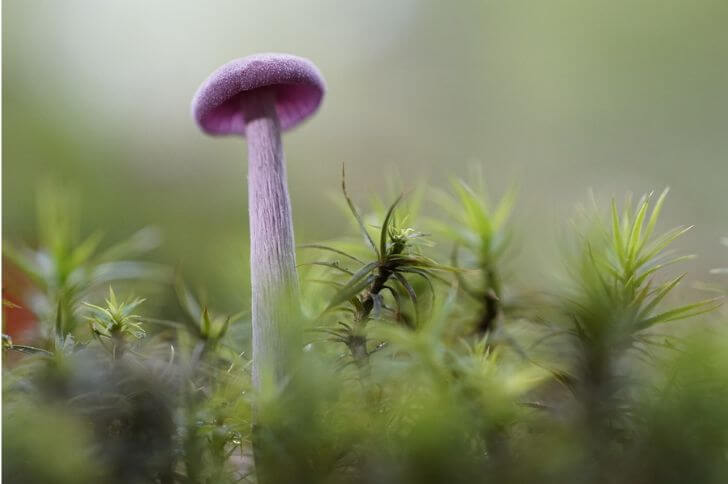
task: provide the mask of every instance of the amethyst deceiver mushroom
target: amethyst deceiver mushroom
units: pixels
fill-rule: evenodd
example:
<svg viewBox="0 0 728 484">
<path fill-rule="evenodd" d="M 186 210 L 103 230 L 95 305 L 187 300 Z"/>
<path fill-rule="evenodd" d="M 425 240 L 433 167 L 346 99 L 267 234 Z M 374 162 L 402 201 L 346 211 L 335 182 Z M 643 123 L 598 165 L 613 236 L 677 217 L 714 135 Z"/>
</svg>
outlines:
<svg viewBox="0 0 728 484">
<path fill-rule="evenodd" d="M 212 135 L 238 135 L 247 138 L 248 152 L 248 172 L 253 345 L 253 382 L 259 386 L 264 367 L 279 373 L 285 355 L 281 354 L 283 324 L 297 298 L 298 288 L 295 258 L 295 250 L 290 201 L 287 189 L 285 163 L 280 132 L 293 128 L 315 112 L 321 103 L 325 89 L 324 80 L 316 66 L 307 59 L 287 54 L 258 54 L 227 62 L 211 74 L 198 89 L 192 102 L 192 115 L 203 132 Z"/>
</svg>

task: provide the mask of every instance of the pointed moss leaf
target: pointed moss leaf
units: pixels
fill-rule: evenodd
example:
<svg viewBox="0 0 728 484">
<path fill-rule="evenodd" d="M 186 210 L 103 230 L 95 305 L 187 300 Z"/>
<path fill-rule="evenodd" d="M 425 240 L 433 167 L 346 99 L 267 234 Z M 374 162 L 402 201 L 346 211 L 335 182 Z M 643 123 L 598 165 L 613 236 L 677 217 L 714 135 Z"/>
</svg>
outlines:
<svg viewBox="0 0 728 484">
<path fill-rule="evenodd" d="M 424 270 L 415 268 L 401 268 L 396 272 L 411 273 L 420 276 L 426 283 L 430 291 L 433 305 L 435 301 L 435 290 L 431 280 L 432 274 L 431 274 Z"/>
<path fill-rule="evenodd" d="M 398 204 L 401 200 L 403 195 L 400 194 L 396 200 L 390 206 L 386 214 L 382 225 L 380 237 L 380 257 L 385 257 L 387 250 L 387 238 L 389 234 L 389 228 L 391 221 L 392 216 L 395 209 Z"/>
<path fill-rule="evenodd" d="M 419 308 L 417 302 L 417 296 L 415 290 L 403 275 L 395 271 L 394 275 L 395 279 L 399 282 L 406 291 L 412 303 L 414 309 L 415 317 L 415 326 L 417 326 L 420 320 L 419 315 Z"/>
<path fill-rule="evenodd" d="M 81 265 L 87 262 L 89 259 L 97 249 L 103 237 L 102 232 L 96 232 L 85 239 L 82 243 L 72 250 L 70 258 L 70 265 L 73 267 Z"/>
<path fill-rule="evenodd" d="M 664 202 L 669 191 L 669 186 L 662 191 L 656 202 L 646 226 L 642 243 L 638 250 L 641 250 L 652 235 L 653 232 L 660 215 Z"/>
<path fill-rule="evenodd" d="M 341 266 L 337 262 L 319 261 L 315 261 L 313 262 L 309 262 L 298 264 L 297 267 L 307 266 L 308 265 L 313 265 L 326 267 L 334 269 L 349 275 L 353 275 L 353 272 Z"/>
<path fill-rule="evenodd" d="M 397 313 L 401 312 L 401 300 L 400 295 L 395 289 L 388 285 L 384 285 L 382 290 L 388 290 L 394 300 L 397 307 Z"/>
<path fill-rule="evenodd" d="M 647 278 L 656 272 L 666 267 L 688 260 L 694 259 L 696 257 L 693 255 L 683 255 L 685 256 L 680 256 L 669 259 L 664 262 L 655 265 L 648 269 L 636 278 L 636 284 L 639 285 L 643 283 Z"/>
<path fill-rule="evenodd" d="M 379 259 L 380 254 L 371 236 L 367 230 L 359 212 L 348 194 L 346 189 L 345 170 L 344 164 L 342 167 L 342 180 L 341 187 L 348 206 L 358 225 L 366 243 L 370 246 Z"/>
<path fill-rule="evenodd" d="M 640 311 L 638 318 L 641 319 L 649 315 L 654 309 L 664 298 L 668 293 L 678 285 L 680 281 L 684 278 L 685 274 L 679 276 L 661 286 L 657 290 L 652 297 L 651 301 Z"/>
<path fill-rule="evenodd" d="M 191 320 L 198 322 L 202 316 L 202 310 L 196 298 L 184 283 L 182 279 L 178 277 L 175 284 L 175 289 L 178 301 Z"/>
<path fill-rule="evenodd" d="M 713 311 L 722 305 L 722 297 L 717 297 L 686 305 L 666 311 L 643 321 L 642 327 L 645 328 L 658 324 L 689 318 Z"/>
<path fill-rule="evenodd" d="M 637 254 L 637 251 L 640 245 L 643 225 L 649 204 L 646 200 L 641 203 L 640 208 L 635 217 L 632 227 L 628 244 L 628 256 L 629 260 L 634 260 Z"/>
<path fill-rule="evenodd" d="M 336 293 L 329 304 L 327 310 L 337 306 L 363 290 L 371 281 L 374 276 L 369 273 L 378 265 L 378 262 L 371 262 L 354 273 L 347 283 Z"/>
<path fill-rule="evenodd" d="M 693 228 L 693 226 L 689 226 L 687 227 L 678 227 L 669 231 L 656 239 L 645 248 L 645 252 L 635 263 L 638 267 L 646 263 L 661 252 L 675 240 Z"/>
<path fill-rule="evenodd" d="M 331 247 L 319 244 L 304 244 L 299 246 L 299 248 L 304 249 L 317 249 L 331 252 L 336 253 L 343 256 L 355 261 L 361 264 L 365 264 L 362 260 L 356 257 L 341 250 Z"/>
<path fill-rule="evenodd" d="M 517 193 L 514 188 L 510 188 L 499 202 L 493 214 L 493 226 L 497 229 L 501 228 L 509 218 L 513 210 L 517 197 Z"/>
<path fill-rule="evenodd" d="M 210 336 L 211 325 L 211 321 L 209 313 L 207 306 L 203 307 L 202 319 L 202 328 L 201 334 L 206 337 Z"/>
</svg>

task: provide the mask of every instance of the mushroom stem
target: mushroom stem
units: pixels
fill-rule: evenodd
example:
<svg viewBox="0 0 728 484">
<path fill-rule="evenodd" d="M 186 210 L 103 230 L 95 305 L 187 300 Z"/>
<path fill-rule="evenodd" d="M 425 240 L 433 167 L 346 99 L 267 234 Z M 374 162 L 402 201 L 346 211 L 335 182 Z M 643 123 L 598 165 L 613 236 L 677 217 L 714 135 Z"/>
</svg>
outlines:
<svg viewBox="0 0 728 484">
<path fill-rule="evenodd" d="M 246 124 L 245 131 L 248 142 L 248 170 L 251 280 L 252 296 L 252 372 L 254 387 L 259 388 L 262 378 L 270 376 L 277 380 L 285 367 L 285 356 L 283 349 L 284 326 L 286 320 L 294 316 L 298 293 L 294 239 L 290 201 L 287 186 L 284 154 L 282 148 L 280 123 L 275 108 L 275 93 L 260 88 L 256 94 L 247 96 L 241 106 Z"/>
</svg>

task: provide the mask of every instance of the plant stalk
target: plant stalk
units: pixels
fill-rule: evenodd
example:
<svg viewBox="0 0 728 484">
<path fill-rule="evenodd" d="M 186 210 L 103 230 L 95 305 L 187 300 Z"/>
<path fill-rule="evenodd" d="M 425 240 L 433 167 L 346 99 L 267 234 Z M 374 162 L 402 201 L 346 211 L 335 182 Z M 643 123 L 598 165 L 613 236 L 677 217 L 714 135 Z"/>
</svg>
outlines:
<svg viewBox="0 0 728 484">
<path fill-rule="evenodd" d="M 287 186 L 284 154 L 282 148 L 280 123 L 275 108 L 275 93 L 261 89 L 256 95 L 247 96 L 242 106 L 245 119 L 249 166 L 248 170 L 251 280 L 252 298 L 252 371 L 254 387 L 259 388 L 263 377 L 268 373 L 277 382 L 284 372 L 286 358 L 283 347 L 284 330 L 286 321 L 294 317 L 298 293 L 294 239 L 290 201 Z"/>
</svg>

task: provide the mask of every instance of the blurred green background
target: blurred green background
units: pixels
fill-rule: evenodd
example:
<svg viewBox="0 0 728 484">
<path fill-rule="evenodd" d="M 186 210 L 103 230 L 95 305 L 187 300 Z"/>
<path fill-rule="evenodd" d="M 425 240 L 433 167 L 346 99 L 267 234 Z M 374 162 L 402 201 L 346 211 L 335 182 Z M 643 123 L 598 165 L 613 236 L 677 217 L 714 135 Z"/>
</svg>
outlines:
<svg viewBox="0 0 728 484">
<path fill-rule="evenodd" d="M 369 0 L 365 2 L 319 1 L 5 0 L 3 8 L 3 238 L 34 240 L 34 189 L 40 180 L 50 177 L 72 184 L 83 196 L 85 230 L 104 229 L 110 242 L 148 224 L 162 228 L 166 240 L 156 259 L 182 267 L 186 278 L 216 294 L 216 303 L 235 308 L 247 306 L 247 234 L 245 142 L 237 138 L 215 139 L 201 135 L 189 116 L 189 103 L 196 88 L 212 70 L 230 59 L 262 51 L 288 52 L 311 58 L 326 76 L 330 90 L 318 115 L 285 137 L 297 242 L 309 242 L 339 235 L 348 229 L 348 222 L 328 196 L 338 190 L 341 163 L 346 161 L 352 195 L 363 204 L 371 193 L 386 193 L 386 177 L 399 176 L 406 188 L 423 179 L 442 187 L 450 176 L 465 176 L 469 164 L 482 163 L 494 195 L 516 182 L 522 195 L 516 213 L 523 241 L 520 262 L 549 272 L 549 255 L 575 203 L 587 200 L 589 187 L 602 199 L 672 186 L 665 223 L 697 225 L 680 246 L 702 255 L 690 272 L 693 279 L 709 280 L 708 268 L 725 264 L 718 238 L 728 232 L 728 4 L 725 0 L 487 1 Z"/>
</svg>

